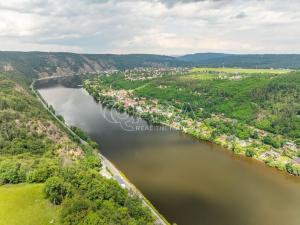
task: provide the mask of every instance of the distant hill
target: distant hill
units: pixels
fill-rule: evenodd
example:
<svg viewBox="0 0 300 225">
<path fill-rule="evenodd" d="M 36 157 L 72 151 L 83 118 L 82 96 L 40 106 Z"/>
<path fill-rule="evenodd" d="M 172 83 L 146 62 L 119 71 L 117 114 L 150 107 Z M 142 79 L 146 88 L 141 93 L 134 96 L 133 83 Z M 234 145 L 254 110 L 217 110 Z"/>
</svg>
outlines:
<svg viewBox="0 0 300 225">
<path fill-rule="evenodd" d="M 24 74 L 29 78 L 54 76 L 63 75 L 71 75 L 82 74 L 99 73 L 100 71 L 118 69 L 120 70 L 138 67 L 172 67 L 183 66 L 224 67 L 264 68 L 289 68 L 293 69 L 300 68 L 300 55 L 275 55 L 271 54 L 261 55 L 241 55 L 217 53 L 200 53 L 176 57 L 148 54 L 133 54 L 125 55 L 103 54 L 86 54 L 64 53 L 36 52 L 0 52 L 0 72 L 8 72 L 13 71 L 19 73 Z"/>
<path fill-rule="evenodd" d="M 285 68 L 296 69 L 300 68 L 300 54 L 249 54 L 245 55 L 241 54 L 234 54 L 212 53 L 199 53 L 195 54 L 191 54 L 178 57 L 177 59 L 191 63 L 199 66 L 214 67 L 234 67 L 255 68 Z"/>
<path fill-rule="evenodd" d="M 25 74 L 30 77 L 44 77 L 62 75 L 84 74 L 91 73 L 97 73 L 100 71 L 112 69 L 124 69 L 138 67 L 159 67 L 182 66 L 190 64 L 184 61 L 181 61 L 174 57 L 157 55 L 139 54 L 124 55 L 102 54 L 85 54 L 63 53 L 30 52 L 0 52 L 0 71 L 4 71 L 6 72 L 13 71 Z"/>
</svg>

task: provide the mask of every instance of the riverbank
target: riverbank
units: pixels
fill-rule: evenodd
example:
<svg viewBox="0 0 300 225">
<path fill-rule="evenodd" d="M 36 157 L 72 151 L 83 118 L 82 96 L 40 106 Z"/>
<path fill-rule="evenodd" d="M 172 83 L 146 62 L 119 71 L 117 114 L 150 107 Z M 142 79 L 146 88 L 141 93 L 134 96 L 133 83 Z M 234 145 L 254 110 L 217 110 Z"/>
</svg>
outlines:
<svg viewBox="0 0 300 225">
<path fill-rule="evenodd" d="M 234 153 L 255 159 L 279 170 L 284 171 L 296 176 L 300 176 L 300 160 L 299 156 L 300 148 L 291 140 L 281 135 L 275 135 L 268 132 L 227 117 L 223 114 L 212 114 L 206 118 L 196 119 L 195 114 L 188 104 L 184 109 L 179 109 L 171 105 L 164 105 L 154 98 L 144 98 L 136 95 L 132 90 L 120 89 L 113 89 L 100 81 L 91 79 L 84 82 L 84 87 L 95 100 L 100 102 L 107 107 L 113 107 L 121 112 L 125 111 L 131 115 L 142 118 L 154 124 L 162 124 L 181 131 L 198 139 L 212 142 L 232 151 Z M 139 89 L 139 85 L 135 88 Z"/>
<path fill-rule="evenodd" d="M 127 189 L 130 193 L 134 193 L 135 194 L 141 199 L 143 203 L 152 213 L 156 220 L 155 224 L 164 225 L 169 225 L 169 224 L 166 219 L 162 216 L 140 191 L 128 180 L 122 172 L 121 172 L 107 159 L 99 152 L 99 156 L 103 165 L 102 169 L 107 171 L 100 171 L 100 172 L 103 176 L 105 173 L 107 178 L 111 178 L 118 182 L 120 186 Z M 58 121 L 60 125 L 64 127 L 73 137 L 77 137 L 83 145 L 88 145 L 87 141 L 82 140 L 77 134 L 72 131 L 70 127 L 58 118 L 57 115 L 50 110 L 46 102 L 39 93 L 34 87 L 35 82 L 34 80 L 30 86 L 30 87 L 32 91 L 41 103 L 43 106 L 52 116 L 54 118 Z M 110 174 L 112 175 L 110 177 L 109 174 Z"/>
<path fill-rule="evenodd" d="M 131 117 L 112 108 L 110 109 L 97 102 L 82 88 L 69 88 L 61 86 L 56 86 L 39 90 L 44 99 L 55 108 L 56 112 L 64 117 L 68 124 L 80 128 L 101 146 L 101 152 L 128 177 L 131 182 L 142 192 L 169 221 L 179 224 L 185 224 L 198 225 L 200 220 L 202 225 L 220 224 L 241 225 L 255 225 L 259 224 L 270 225 L 286 223 L 293 225 L 299 225 L 299 215 L 297 208 L 300 196 L 299 179 L 282 172 L 277 171 L 249 158 L 233 155 L 230 151 L 209 142 L 196 140 L 190 136 L 164 126 L 154 126 L 141 119 Z M 122 128 L 129 128 L 133 125 L 144 129 L 129 131 Z M 114 124 L 109 119 L 111 114 L 115 120 Z M 257 202 L 265 203 L 257 208 Z M 287 204 L 291 207 L 281 207 Z M 265 217 L 271 213 L 272 217 Z M 248 218 L 251 211 L 251 220 Z M 127 116 L 128 120 L 124 120 Z"/>
</svg>

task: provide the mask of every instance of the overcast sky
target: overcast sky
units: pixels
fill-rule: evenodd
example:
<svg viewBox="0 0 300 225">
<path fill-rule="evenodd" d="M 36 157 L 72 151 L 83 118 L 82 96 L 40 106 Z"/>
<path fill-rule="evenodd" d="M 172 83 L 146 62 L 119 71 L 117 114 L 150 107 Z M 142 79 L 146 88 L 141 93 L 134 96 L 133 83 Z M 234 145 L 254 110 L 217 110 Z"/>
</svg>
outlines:
<svg viewBox="0 0 300 225">
<path fill-rule="evenodd" d="M 300 0 L 294 0 L 147 0 L 0 0 L 0 50 L 16 50 L 29 51 L 33 50 L 48 51 L 66 51 L 84 53 L 151 53 L 177 55 L 188 53 L 205 52 L 254 53 L 300 53 Z"/>
</svg>

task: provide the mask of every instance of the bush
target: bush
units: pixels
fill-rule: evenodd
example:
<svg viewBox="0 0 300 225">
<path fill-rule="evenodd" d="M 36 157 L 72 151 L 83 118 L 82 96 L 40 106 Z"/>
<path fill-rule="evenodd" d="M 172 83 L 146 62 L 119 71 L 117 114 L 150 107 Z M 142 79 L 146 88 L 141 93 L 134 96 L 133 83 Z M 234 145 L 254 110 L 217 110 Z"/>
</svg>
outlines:
<svg viewBox="0 0 300 225">
<path fill-rule="evenodd" d="M 243 140 L 249 139 L 251 136 L 251 130 L 249 130 L 246 126 L 242 125 L 238 125 L 236 128 L 236 132 L 235 132 L 237 137 Z"/>
<path fill-rule="evenodd" d="M 90 146 L 94 149 L 98 149 L 99 147 L 99 146 L 96 142 L 91 140 L 90 138 L 88 141 L 88 142 Z"/>
<path fill-rule="evenodd" d="M 92 155 L 90 156 L 86 156 L 83 160 L 83 165 L 84 165 L 88 168 L 98 170 L 96 171 L 100 171 L 101 167 L 102 167 L 100 158 L 96 156 Z"/>
<path fill-rule="evenodd" d="M 300 147 L 300 139 L 297 139 L 295 142 L 298 147 Z"/>
<path fill-rule="evenodd" d="M 106 224 L 104 219 L 101 214 L 100 214 L 96 212 L 88 212 L 88 213 L 82 222 L 79 223 L 79 225 L 93 225 L 98 224 L 96 225 Z"/>
<path fill-rule="evenodd" d="M 24 169 L 19 162 L 14 161 L 10 160 L 5 160 L 0 163 L 0 184 L 15 184 L 24 182 L 26 178 L 26 173 Z"/>
<path fill-rule="evenodd" d="M 138 220 L 143 220 L 150 221 L 153 219 L 150 211 L 145 209 L 143 211 L 143 205 L 141 200 L 136 196 L 135 197 L 129 198 L 126 199 L 125 204 L 124 206 L 128 208 L 130 216 Z"/>
<path fill-rule="evenodd" d="M 25 153 L 38 154 L 42 154 L 47 150 L 46 146 L 42 140 L 36 137 L 28 137 L 24 138 L 16 138 L 12 141 L 11 142 L 10 150 L 6 151 L 9 152 L 11 154 L 20 154 Z"/>
<path fill-rule="evenodd" d="M 53 163 L 49 162 L 41 161 L 38 166 L 27 174 L 27 182 L 32 183 L 42 183 L 52 176 L 58 174 L 59 168 L 58 166 Z"/>
<path fill-rule="evenodd" d="M 68 183 L 65 183 L 61 178 L 57 177 L 52 177 L 48 179 L 45 184 L 44 191 L 45 197 L 51 201 L 54 205 L 58 205 L 62 203 L 63 199 L 67 196 L 72 196 L 71 187 Z"/>
<path fill-rule="evenodd" d="M 71 126 L 71 130 L 76 134 L 83 140 L 86 141 L 88 141 L 89 138 L 87 134 L 81 129 L 77 127 L 73 126 Z"/>
<path fill-rule="evenodd" d="M 88 200 L 80 198 L 74 198 L 70 199 L 67 199 L 62 205 L 62 209 L 61 214 L 60 216 L 62 225 L 72 225 L 85 224 L 81 223 L 88 213 L 92 207 L 92 203 Z M 86 224 L 88 224 L 88 223 L 84 223 Z"/>
<path fill-rule="evenodd" d="M 61 122 L 65 123 L 65 120 L 63 116 L 59 115 L 57 115 L 57 117 Z"/>
<path fill-rule="evenodd" d="M 273 146 L 274 148 L 278 148 L 282 147 L 282 142 L 277 138 L 272 137 L 274 136 L 268 135 L 263 139 L 263 141 L 265 144 Z"/>
<path fill-rule="evenodd" d="M 81 142 L 80 138 L 76 136 L 72 135 L 70 135 L 70 139 L 78 144 L 82 143 Z"/>
<path fill-rule="evenodd" d="M 289 163 L 288 162 L 285 166 L 286 171 L 291 174 L 297 176 L 299 176 L 300 174 L 300 166 L 296 164 Z"/>
<path fill-rule="evenodd" d="M 256 139 L 260 138 L 259 137 L 259 135 L 257 131 L 255 131 L 251 134 L 251 138 Z"/>
<path fill-rule="evenodd" d="M 255 153 L 253 150 L 249 149 L 247 149 L 245 153 L 246 156 L 248 157 L 252 157 L 256 154 Z"/>
<path fill-rule="evenodd" d="M 287 172 L 291 174 L 293 174 L 293 167 L 291 163 L 287 163 L 285 167 Z"/>
</svg>

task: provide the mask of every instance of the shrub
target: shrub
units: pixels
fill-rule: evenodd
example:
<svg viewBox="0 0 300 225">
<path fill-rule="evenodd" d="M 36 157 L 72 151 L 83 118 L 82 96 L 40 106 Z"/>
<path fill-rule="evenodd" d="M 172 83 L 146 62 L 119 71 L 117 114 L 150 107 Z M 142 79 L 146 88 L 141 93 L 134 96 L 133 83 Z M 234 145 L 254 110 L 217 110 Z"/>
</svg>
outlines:
<svg viewBox="0 0 300 225">
<path fill-rule="evenodd" d="M 16 138 L 11 141 L 9 149 L 8 148 L 6 152 L 8 152 L 11 154 L 18 154 L 27 153 L 36 154 L 40 154 L 44 153 L 47 149 L 46 146 L 42 140 L 37 137 L 25 137 L 23 138 L 19 137 L 21 138 Z"/>
<path fill-rule="evenodd" d="M 91 140 L 92 139 L 88 139 L 88 142 L 90 146 L 94 149 L 98 149 L 99 147 L 99 146 L 96 142 Z"/>
<path fill-rule="evenodd" d="M 236 132 L 235 132 L 237 137 L 243 140 L 249 139 L 251 136 L 251 130 L 249 130 L 246 126 L 242 125 L 238 125 L 236 128 Z"/>
<path fill-rule="evenodd" d="M 136 196 L 129 198 L 126 199 L 124 207 L 128 208 L 128 209 L 130 216 L 138 220 L 143 220 L 150 221 L 153 219 L 152 215 L 150 211 L 146 209 L 143 210 L 143 205 L 141 200 Z"/>
<path fill-rule="evenodd" d="M 5 160 L 0 163 L 0 184 L 15 184 L 19 183 L 24 182 L 26 178 L 25 171 L 22 167 L 20 163 L 15 161 L 9 160 Z"/>
<path fill-rule="evenodd" d="M 297 139 L 295 142 L 298 147 L 300 147 L 300 139 Z"/>
<path fill-rule="evenodd" d="M 61 122 L 65 123 L 64 117 L 60 115 L 57 115 L 57 117 Z"/>
<path fill-rule="evenodd" d="M 92 203 L 88 200 L 80 198 L 73 198 L 71 199 L 67 199 L 62 205 L 62 209 L 61 214 L 60 216 L 62 225 L 74 225 L 81 224 L 82 221 L 86 216 L 92 207 Z M 87 224 L 89 223 L 84 223 Z"/>
<path fill-rule="evenodd" d="M 101 162 L 99 157 L 92 155 L 90 156 L 86 156 L 83 161 L 83 164 L 87 167 L 91 169 L 96 169 L 94 170 L 100 171 L 101 167 Z"/>
<path fill-rule="evenodd" d="M 289 163 L 288 162 L 285 166 L 286 171 L 291 174 L 297 176 L 299 176 L 300 174 L 300 166 L 296 164 Z"/>
<path fill-rule="evenodd" d="M 287 163 L 285 166 L 287 172 L 291 174 L 293 174 L 293 167 L 291 163 Z"/>
<path fill-rule="evenodd" d="M 278 148 L 282 147 L 282 142 L 277 138 L 272 137 L 274 136 L 268 135 L 263 139 L 263 141 L 265 144 L 273 146 L 274 148 Z"/>
<path fill-rule="evenodd" d="M 99 224 L 97 225 L 105 224 L 105 221 L 101 214 L 100 214 L 96 212 L 88 212 L 88 213 L 82 222 L 81 222 L 77 225 L 92 225 Z"/>
<path fill-rule="evenodd" d="M 40 183 L 44 182 L 50 177 L 56 174 L 58 174 L 59 168 L 58 166 L 50 162 L 41 161 L 39 164 L 34 170 L 30 171 L 27 175 L 27 182 L 32 183 Z"/>
<path fill-rule="evenodd" d="M 45 184 L 44 191 L 45 197 L 51 201 L 54 205 L 58 205 L 62 203 L 63 199 L 67 196 L 72 196 L 71 187 L 68 183 L 65 183 L 61 178 L 57 177 L 52 177 L 48 179 Z"/>
<path fill-rule="evenodd" d="M 259 137 L 259 135 L 257 131 L 255 131 L 251 134 L 251 138 L 256 139 L 260 138 Z"/>
<path fill-rule="evenodd" d="M 77 127 L 73 126 L 71 126 L 71 130 L 76 134 L 83 140 L 86 141 L 88 141 L 89 138 L 87 134 L 81 129 Z"/>
<path fill-rule="evenodd" d="M 253 150 L 249 149 L 247 149 L 245 153 L 246 156 L 248 157 L 252 157 L 256 154 L 255 153 Z"/>
</svg>

